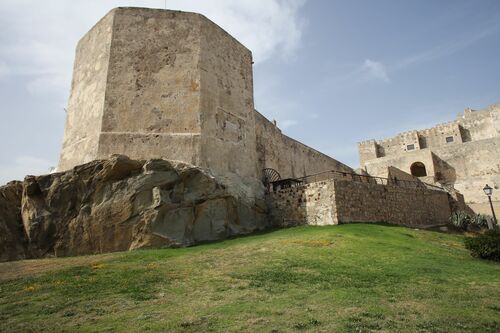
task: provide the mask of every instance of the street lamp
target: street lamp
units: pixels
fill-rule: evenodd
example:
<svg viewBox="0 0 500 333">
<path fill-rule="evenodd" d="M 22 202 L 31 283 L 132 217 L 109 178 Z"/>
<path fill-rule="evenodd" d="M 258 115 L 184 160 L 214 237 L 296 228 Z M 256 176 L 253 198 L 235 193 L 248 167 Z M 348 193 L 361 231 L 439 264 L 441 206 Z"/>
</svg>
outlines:
<svg viewBox="0 0 500 333">
<path fill-rule="evenodd" d="M 483 189 L 484 193 L 488 196 L 490 207 L 492 212 L 493 218 L 495 225 L 497 224 L 497 221 L 493 206 L 491 198 L 493 190 L 494 189 L 487 184 L 486 185 Z M 488 225 L 489 229 L 493 229 L 493 226 L 489 220 L 488 221 Z"/>
</svg>

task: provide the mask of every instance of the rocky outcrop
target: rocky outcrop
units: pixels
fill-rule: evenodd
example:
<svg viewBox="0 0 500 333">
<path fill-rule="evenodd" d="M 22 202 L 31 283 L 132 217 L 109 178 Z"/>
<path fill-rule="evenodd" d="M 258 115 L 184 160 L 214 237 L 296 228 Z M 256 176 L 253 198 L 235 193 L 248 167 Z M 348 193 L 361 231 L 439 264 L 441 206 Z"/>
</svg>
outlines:
<svg viewBox="0 0 500 333">
<path fill-rule="evenodd" d="M 0 214 L 0 228 L 9 230 L 8 239 L 1 238 L 0 250 L 2 254 L 1 260 L 10 260 L 29 256 L 39 257 L 47 255 L 64 256 L 127 250 L 153 247 L 186 246 L 202 242 L 220 240 L 234 235 L 245 234 L 266 227 L 266 211 L 263 186 L 258 181 L 243 179 L 235 175 L 222 177 L 213 176 L 208 171 L 180 162 L 161 160 L 135 161 L 121 155 L 105 160 L 99 160 L 78 166 L 70 171 L 41 176 L 27 176 L 23 183 L 13 183 L 1 189 L 7 199 L 0 199 L 0 204 L 9 208 Z"/>
<path fill-rule="evenodd" d="M 0 261 L 5 261 L 25 258 L 29 256 L 26 236 L 24 230 L 23 223 L 21 217 L 21 200 L 23 187 L 21 182 L 17 181 L 13 181 L 4 186 L 0 187 Z"/>
</svg>

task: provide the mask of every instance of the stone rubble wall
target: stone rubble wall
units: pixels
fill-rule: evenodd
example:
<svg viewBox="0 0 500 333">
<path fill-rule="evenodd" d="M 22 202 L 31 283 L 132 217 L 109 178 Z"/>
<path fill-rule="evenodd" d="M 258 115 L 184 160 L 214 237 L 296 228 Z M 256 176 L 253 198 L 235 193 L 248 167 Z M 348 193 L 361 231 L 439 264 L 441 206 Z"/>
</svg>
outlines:
<svg viewBox="0 0 500 333">
<path fill-rule="evenodd" d="M 273 192 L 268 195 L 268 206 L 272 223 L 280 227 L 286 227 L 302 225 L 331 225 L 338 224 L 338 218 L 336 212 L 335 189 L 335 182 L 330 180 L 311 183 L 301 186 L 286 188 Z"/>
<path fill-rule="evenodd" d="M 345 180 L 330 179 L 301 186 L 283 189 L 270 193 L 268 203 L 273 223 L 278 226 L 311 225 L 332 225 L 341 223 L 364 222 L 383 222 L 407 226 L 430 226 L 446 224 L 451 213 L 449 197 L 448 192 L 436 190 L 403 187 Z"/>
</svg>

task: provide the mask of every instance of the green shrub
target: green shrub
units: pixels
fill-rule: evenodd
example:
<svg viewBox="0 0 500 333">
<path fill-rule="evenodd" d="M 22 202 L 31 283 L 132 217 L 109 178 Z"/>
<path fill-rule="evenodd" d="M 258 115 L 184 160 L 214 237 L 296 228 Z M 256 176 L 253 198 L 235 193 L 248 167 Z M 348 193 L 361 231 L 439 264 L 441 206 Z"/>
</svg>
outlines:
<svg viewBox="0 0 500 333">
<path fill-rule="evenodd" d="M 470 223 L 480 228 L 488 228 L 488 221 L 491 221 L 493 225 L 493 217 L 488 215 L 482 214 L 477 214 L 472 217 Z"/>
<path fill-rule="evenodd" d="M 500 261 L 500 230 L 488 230 L 483 234 L 476 237 L 465 237 L 465 247 L 470 250 L 473 257 L 477 257 L 490 260 Z"/>
<path fill-rule="evenodd" d="M 456 227 L 465 231 L 471 222 L 471 216 L 467 213 L 464 211 L 454 211 L 450 217 L 450 222 Z"/>
</svg>

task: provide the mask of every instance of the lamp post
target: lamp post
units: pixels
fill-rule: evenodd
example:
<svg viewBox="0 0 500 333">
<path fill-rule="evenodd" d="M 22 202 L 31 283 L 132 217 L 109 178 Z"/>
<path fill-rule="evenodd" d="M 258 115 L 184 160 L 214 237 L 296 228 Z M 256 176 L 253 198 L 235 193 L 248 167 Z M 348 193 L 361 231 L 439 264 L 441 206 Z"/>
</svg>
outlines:
<svg viewBox="0 0 500 333">
<path fill-rule="evenodd" d="M 487 183 L 486 185 L 483 189 L 484 193 L 488 196 L 490 207 L 492 212 L 493 218 L 495 225 L 497 224 L 497 221 L 491 198 L 493 190 Z M 488 220 L 488 227 L 489 229 L 493 229 L 493 226 L 490 220 Z"/>
</svg>

